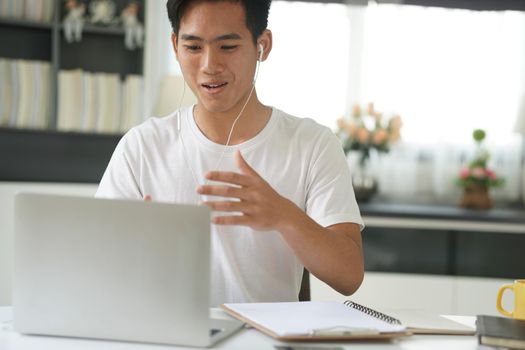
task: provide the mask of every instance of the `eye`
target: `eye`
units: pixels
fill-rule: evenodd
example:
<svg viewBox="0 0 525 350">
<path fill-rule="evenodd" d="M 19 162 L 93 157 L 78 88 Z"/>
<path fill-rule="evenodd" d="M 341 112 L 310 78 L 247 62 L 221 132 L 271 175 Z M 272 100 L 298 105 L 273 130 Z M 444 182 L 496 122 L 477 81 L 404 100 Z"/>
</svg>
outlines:
<svg viewBox="0 0 525 350">
<path fill-rule="evenodd" d="M 237 48 L 239 46 L 237 45 L 223 45 L 222 44 L 221 49 L 228 51 L 231 51 Z"/>
<path fill-rule="evenodd" d="M 201 48 L 200 47 L 199 45 L 184 45 L 184 48 L 188 50 L 189 51 L 197 51 Z"/>
</svg>

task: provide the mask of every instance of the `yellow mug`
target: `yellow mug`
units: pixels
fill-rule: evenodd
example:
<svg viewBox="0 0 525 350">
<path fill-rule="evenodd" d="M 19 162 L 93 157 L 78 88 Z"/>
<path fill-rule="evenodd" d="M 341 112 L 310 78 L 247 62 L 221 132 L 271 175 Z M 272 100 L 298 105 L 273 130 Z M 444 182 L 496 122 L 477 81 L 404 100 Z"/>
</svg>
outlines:
<svg viewBox="0 0 525 350">
<path fill-rule="evenodd" d="M 519 280 L 515 280 L 513 284 L 506 284 L 500 287 L 498 291 L 496 305 L 498 312 L 505 316 L 506 316 L 518 319 L 525 319 L 525 279 L 521 279 Z M 501 304 L 501 300 L 504 292 L 507 289 L 512 290 L 514 294 L 514 308 L 512 311 L 508 311 L 503 308 Z"/>
</svg>

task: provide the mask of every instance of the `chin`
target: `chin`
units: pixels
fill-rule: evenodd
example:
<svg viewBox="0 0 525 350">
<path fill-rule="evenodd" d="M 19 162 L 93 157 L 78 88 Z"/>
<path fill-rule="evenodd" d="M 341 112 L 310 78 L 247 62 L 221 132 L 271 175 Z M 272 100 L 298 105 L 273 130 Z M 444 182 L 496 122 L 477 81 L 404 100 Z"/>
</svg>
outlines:
<svg viewBox="0 0 525 350">
<path fill-rule="evenodd" d="M 204 109 L 208 112 L 215 113 L 224 113 L 229 111 L 233 109 L 234 108 L 234 104 L 229 103 L 225 103 L 221 101 L 207 101 L 200 99 L 199 103 L 203 109 Z"/>
</svg>

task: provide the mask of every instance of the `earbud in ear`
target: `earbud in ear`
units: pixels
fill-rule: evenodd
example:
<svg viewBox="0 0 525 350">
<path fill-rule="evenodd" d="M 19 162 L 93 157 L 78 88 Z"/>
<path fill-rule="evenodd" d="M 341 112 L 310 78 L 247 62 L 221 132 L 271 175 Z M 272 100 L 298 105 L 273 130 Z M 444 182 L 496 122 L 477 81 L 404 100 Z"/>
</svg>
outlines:
<svg viewBox="0 0 525 350">
<path fill-rule="evenodd" d="M 258 61 L 262 61 L 262 59 L 264 51 L 264 47 L 260 42 L 258 45 L 259 53 Z"/>
</svg>

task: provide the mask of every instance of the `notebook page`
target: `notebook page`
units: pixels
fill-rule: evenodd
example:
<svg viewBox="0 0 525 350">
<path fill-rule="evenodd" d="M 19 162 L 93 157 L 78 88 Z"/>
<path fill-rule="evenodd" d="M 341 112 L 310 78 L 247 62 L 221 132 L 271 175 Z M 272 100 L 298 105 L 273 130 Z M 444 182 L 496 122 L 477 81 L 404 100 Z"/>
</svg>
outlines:
<svg viewBox="0 0 525 350">
<path fill-rule="evenodd" d="M 382 333 L 401 332 L 405 330 L 404 326 L 396 325 L 392 325 L 358 311 L 339 302 L 318 302 L 291 302 L 269 303 L 251 303 L 225 304 L 225 306 L 244 317 L 266 328 L 280 336 L 305 335 L 319 330 L 323 330 L 333 328 L 338 328 L 352 330 L 374 330 Z"/>
<path fill-rule="evenodd" d="M 441 316 L 436 313 L 429 312 L 424 310 L 410 309 L 382 309 L 385 313 L 400 320 L 403 325 L 412 330 L 420 330 L 418 329 L 439 331 L 452 333 L 455 332 L 475 332 L 475 327 L 470 327 Z"/>
</svg>

